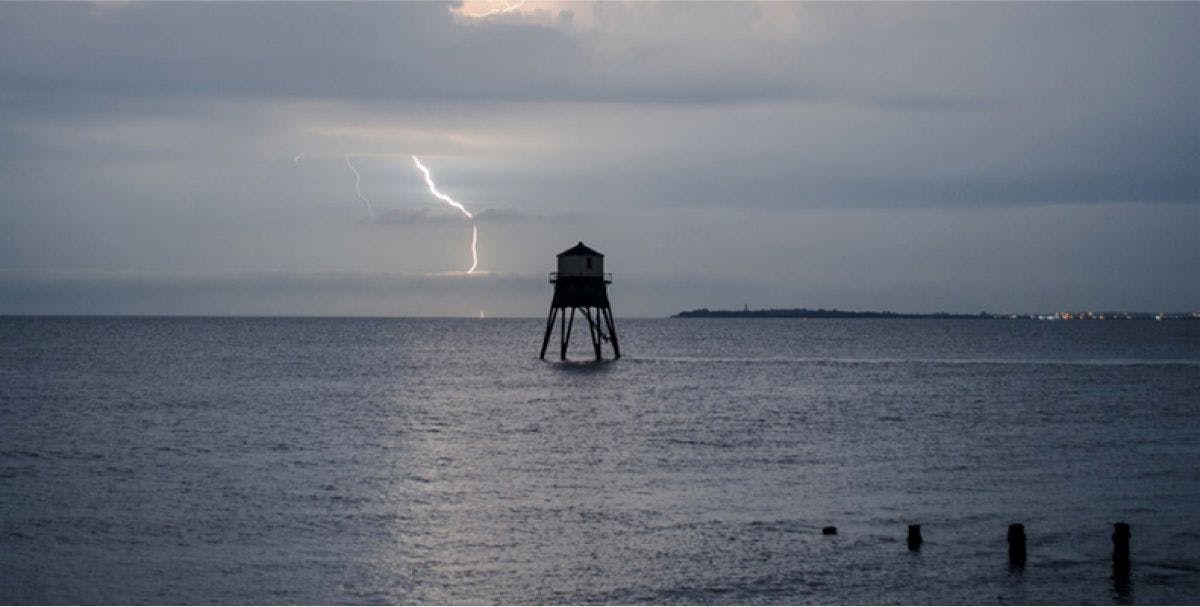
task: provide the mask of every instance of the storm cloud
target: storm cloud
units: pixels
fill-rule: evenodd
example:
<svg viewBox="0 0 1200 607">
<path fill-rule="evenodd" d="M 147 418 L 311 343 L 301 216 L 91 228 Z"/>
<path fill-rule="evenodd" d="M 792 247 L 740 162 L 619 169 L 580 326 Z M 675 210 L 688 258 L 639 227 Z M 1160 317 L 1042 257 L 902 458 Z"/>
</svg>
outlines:
<svg viewBox="0 0 1200 607">
<path fill-rule="evenodd" d="M 1065 308 L 1192 309 L 1200 298 L 1200 254 L 1192 241 L 1200 226 L 1200 4 L 1023 4 L 531 3 L 518 12 L 475 20 L 457 3 L 255 3 L 1 4 L 0 27 L 0 269 L 8 272 L 0 312 L 121 312 L 138 288 L 121 280 L 75 280 L 69 290 L 37 286 L 36 276 L 148 273 L 177 292 L 213 294 L 130 307 L 130 313 L 277 313 L 462 314 L 485 306 L 512 315 L 540 315 L 543 280 L 446 290 L 396 277 L 398 291 L 347 285 L 342 295 L 306 309 L 298 292 L 331 293 L 329 276 L 421 277 L 464 268 L 463 225 L 443 218 L 410 161 L 415 153 L 434 171 L 440 188 L 479 214 L 481 269 L 505 276 L 535 276 L 552 268 L 554 254 L 581 239 L 608 254 L 627 312 L 649 316 L 704 306 L 851 307 L 905 311 L 1047 311 Z M 287 294 L 262 281 L 206 283 L 187 276 L 292 276 Z M 344 163 L 352 155 L 379 220 L 368 222 Z M 110 303 L 89 308 L 88 288 Z"/>
</svg>

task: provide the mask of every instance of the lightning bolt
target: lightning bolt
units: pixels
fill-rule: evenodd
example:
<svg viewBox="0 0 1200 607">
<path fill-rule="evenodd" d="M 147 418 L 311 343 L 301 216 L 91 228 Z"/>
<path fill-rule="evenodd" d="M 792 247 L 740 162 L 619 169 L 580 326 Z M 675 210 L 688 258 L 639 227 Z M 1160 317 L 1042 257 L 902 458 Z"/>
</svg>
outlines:
<svg viewBox="0 0 1200 607">
<path fill-rule="evenodd" d="M 450 197 L 438 191 L 429 171 L 421 162 L 417 156 L 413 155 L 412 158 L 417 168 L 423 173 L 424 179 L 431 193 L 437 198 L 458 210 L 468 219 L 473 219 L 473 215 L 462 205 L 454 200 Z M 473 263 L 466 273 L 471 275 L 478 266 L 477 239 L 477 227 L 473 222 L 472 229 L 472 235 L 471 248 Z"/>
<path fill-rule="evenodd" d="M 471 249 L 473 261 L 472 266 L 467 270 L 467 274 L 472 274 L 475 270 L 478 264 L 478 255 L 476 246 L 477 244 L 477 226 L 473 225 L 473 232 L 472 236 Z"/>
<path fill-rule="evenodd" d="M 429 171 L 420 161 L 417 156 L 413 155 L 412 157 L 417 168 L 423 173 L 425 181 L 431 192 L 434 196 L 462 212 L 468 219 L 473 219 L 473 215 L 468 211 L 459 203 L 455 201 L 450 197 L 438 191 Z"/>
<path fill-rule="evenodd" d="M 360 175 L 356 167 L 352 164 L 349 155 L 345 159 L 347 165 L 354 174 L 355 176 L 355 188 L 358 198 L 362 200 L 365 204 L 367 209 L 369 218 L 373 219 L 374 218 L 372 205 L 369 199 L 362 194 L 360 186 Z"/>
</svg>

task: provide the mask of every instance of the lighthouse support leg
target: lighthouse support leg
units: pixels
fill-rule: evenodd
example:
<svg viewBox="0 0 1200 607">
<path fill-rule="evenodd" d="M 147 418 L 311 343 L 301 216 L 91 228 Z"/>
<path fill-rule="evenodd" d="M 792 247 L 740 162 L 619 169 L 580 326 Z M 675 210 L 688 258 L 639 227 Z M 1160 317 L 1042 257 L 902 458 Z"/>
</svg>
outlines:
<svg viewBox="0 0 1200 607">
<path fill-rule="evenodd" d="M 544 360 L 545 353 L 551 336 L 553 331 L 553 327 L 557 310 L 558 309 L 552 306 L 549 313 L 544 336 L 543 342 L 540 353 L 539 358 L 540 359 Z"/>
<path fill-rule="evenodd" d="M 614 359 L 619 359 L 621 355 L 620 353 L 617 335 L 615 328 L 615 322 L 612 320 L 611 307 L 606 307 L 601 309 L 604 315 L 610 340 L 614 351 Z"/>
<path fill-rule="evenodd" d="M 597 307 L 595 322 L 593 320 L 590 309 L 585 307 L 583 311 L 588 322 L 589 334 L 593 347 L 596 359 L 600 361 L 602 357 L 601 352 L 600 336 L 601 334 L 600 323 L 600 309 Z"/>
<path fill-rule="evenodd" d="M 566 360 L 566 355 L 569 343 L 570 336 L 573 328 L 573 322 L 576 310 L 573 306 L 571 310 L 569 321 L 567 319 L 567 314 L 564 307 L 564 314 L 563 319 L 566 323 L 562 331 L 561 340 L 560 360 Z"/>
</svg>

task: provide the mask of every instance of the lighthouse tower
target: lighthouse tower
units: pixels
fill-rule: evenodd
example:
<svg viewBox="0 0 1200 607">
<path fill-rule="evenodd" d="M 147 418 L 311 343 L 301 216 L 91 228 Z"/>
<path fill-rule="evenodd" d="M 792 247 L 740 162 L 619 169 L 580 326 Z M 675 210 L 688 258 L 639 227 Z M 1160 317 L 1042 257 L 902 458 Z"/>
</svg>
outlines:
<svg viewBox="0 0 1200 607">
<path fill-rule="evenodd" d="M 612 282 L 611 275 L 604 273 L 602 254 L 580 242 L 575 246 L 557 255 L 557 272 L 549 274 L 549 282 L 554 285 L 554 292 L 540 355 L 543 360 L 554 328 L 555 320 L 561 310 L 560 331 L 560 358 L 565 360 L 576 311 L 580 311 L 588 324 L 589 334 L 597 361 L 601 359 L 601 341 L 610 341 L 615 359 L 621 357 L 606 286 Z"/>
</svg>

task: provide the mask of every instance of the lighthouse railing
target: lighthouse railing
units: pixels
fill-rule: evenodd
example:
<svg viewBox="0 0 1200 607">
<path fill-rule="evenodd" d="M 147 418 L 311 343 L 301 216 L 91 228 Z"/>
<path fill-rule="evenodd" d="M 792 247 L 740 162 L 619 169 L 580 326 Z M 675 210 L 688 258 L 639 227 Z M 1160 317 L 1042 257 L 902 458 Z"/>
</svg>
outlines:
<svg viewBox="0 0 1200 607">
<path fill-rule="evenodd" d="M 600 278 L 602 277 L 605 284 L 612 284 L 612 273 L 604 273 L 602 274 L 591 275 L 583 274 L 571 274 L 563 275 L 561 278 L 565 280 L 583 280 Z M 560 278 L 560 272 L 549 272 L 548 283 L 554 284 L 558 282 Z"/>
</svg>

